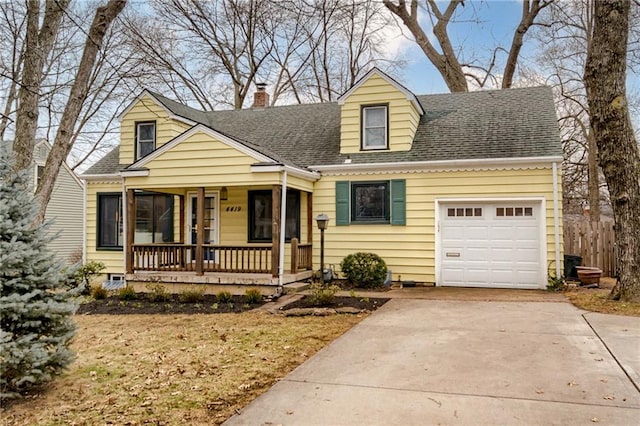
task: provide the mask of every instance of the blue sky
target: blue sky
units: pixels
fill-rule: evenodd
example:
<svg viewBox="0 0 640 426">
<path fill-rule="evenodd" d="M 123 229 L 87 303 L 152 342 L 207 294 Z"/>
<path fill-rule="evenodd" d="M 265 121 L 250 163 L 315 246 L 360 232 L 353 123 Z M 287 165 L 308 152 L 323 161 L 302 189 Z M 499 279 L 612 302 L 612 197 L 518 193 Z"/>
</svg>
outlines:
<svg viewBox="0 0 640 426">
<path fill-rule="evenodd" d="M 522 2 L 518 0 L 488 0 L 483 2 L 467 0 L 458 17 L 457 21 L 449 24 L 449 35 L 454 46 L 464 46 L 464 54 L 474 53 L 477 57 L 488 58 L 493 48 L 499 45 L 508 50 L 510 46 L 513 33 L 519 22 L 522 11 Z M 407 63 L 399 78 L 412 92 L 417 94 L 444 93 L 449 91 L 441 76 L 432 64 L 427 60 L 425 55 L 413 40 L 408 31 L 404 30 L 405 34 L 392 41 L 393 49 L 399 49 Z M 521 63 L 531 63 L 536 55 L 537 41 L 526 37 L 520 56 Z M 640 76 L 629 73 L 627 82 L 628 88 L 628 93 L 640 93 Z M 498 57 L 503 61 L 493 72 L 502 73 L 507 52 Z M 424 20 L 423 27 L 428 36 L 433 37 L 428 21 Z"/>
</svg>

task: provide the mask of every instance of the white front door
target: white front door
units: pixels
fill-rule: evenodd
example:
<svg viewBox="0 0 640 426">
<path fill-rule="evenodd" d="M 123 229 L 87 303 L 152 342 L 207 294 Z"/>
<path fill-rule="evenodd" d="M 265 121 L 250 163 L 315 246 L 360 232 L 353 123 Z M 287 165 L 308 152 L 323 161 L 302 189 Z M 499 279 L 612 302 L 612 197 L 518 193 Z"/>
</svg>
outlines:
<svg viewBox="0 0 640 426">
<path fill-rule="evenodd" d="M 438 285 L 447 286 L 516 288 L 544 288 L 545 275 L 543 275 L 541 225 L 541 203 L 512 201 L 501 203 L 442 203 L 440 211 L 440 277 Z"/>
<path fill-rule="evenodd" d="M 189 194 L 187 229 L 187 233 L 190 244 L 197 244 L 197 233 L 199 229 L 204 229 L 204 244 L 218 244 L 218 236 L 219 232 L 218 225 L 218 199 L 216 194 L 210 193 L 206 193 L 204 200 L 204 224 L 197 223 L 197 210 L 198 199 L 196 194 Z"/>
</svg>

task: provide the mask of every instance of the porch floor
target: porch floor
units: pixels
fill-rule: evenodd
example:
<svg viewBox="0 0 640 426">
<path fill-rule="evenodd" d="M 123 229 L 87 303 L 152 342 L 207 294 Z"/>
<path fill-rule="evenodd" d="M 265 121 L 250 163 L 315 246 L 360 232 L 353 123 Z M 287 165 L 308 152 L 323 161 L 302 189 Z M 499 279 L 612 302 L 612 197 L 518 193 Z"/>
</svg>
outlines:
<svg viewBox="0 0 640 426">
<path fill-rule="evenodd" d="M 278 286 L 278 277 L 274 277 L 270 274 L 250 273 L 205 273 L 199 276 L 192 272 L 177 271 L 173 272 L 164 271 L 160 272 L 150 271 L 138 271 L 131 274 L 126 274 L 125 279 L 131 281 L 147 283 L 205 284 L 226 285 L 224 284 L 240 285 Z M 297 273 L 285 273 L 283 277 L 283 284 L 293 283 L 299 281 L 303 281 L 312 277 L 314 271 L 302 271 Z"/>
</svg>

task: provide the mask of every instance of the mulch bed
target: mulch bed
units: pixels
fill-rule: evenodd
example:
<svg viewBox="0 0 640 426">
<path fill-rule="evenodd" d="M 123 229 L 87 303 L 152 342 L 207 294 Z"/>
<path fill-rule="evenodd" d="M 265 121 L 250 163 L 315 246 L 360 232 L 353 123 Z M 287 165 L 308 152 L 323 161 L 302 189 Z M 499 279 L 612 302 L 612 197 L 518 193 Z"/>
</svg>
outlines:
<svg viewBox="0 0 640 426">
<path fill-rule="evenodd" d="M 239 313 L 254 309 L 266 303 L 266 300 L 260 303 L 248 305 L 244 301 L 244 296 L 233 296 L 232 302 L 228 303 L 221 303 L 217 301 L 215 295 L 203 295 L 200 301 L 193 303 L 188 303 L 180 301 L 178 295 L 169 295 L 168 300 L 159 302 L 150 300 L 146 294 L 139 293 L 134 300 L 121 300 L 116 296 L 112 296 L 105 299 L 89 301 L 80 305 L 77 314 L 82 315 L 105 314 L 201 314 L 224 313 Z"/>
<path fill-rule="evenodd" d="M 122 300 L 116 296 L 111 296 L 105 299 L 87 301 L 79 306 L 77 315 L 98 315 L 155 314 L 204 314 L 227 313 L 242 313 L 259 307 L 268 302 L 264 300 L 260 303 L 248 305 L 244 301 L 244 295 L 233 296 L 233 301 L 229 303 L 221 303 L 217 301 L 215 295 L 203 295 L 201 301 L 194 303 L 187 303 L 180 300 L 178 295 L 169 295 L 168 300 L 159 302 L 150 300 L 147 294 L 139 293 L 134 300 Z M 360 310 L 374 311 L 388 301 L 388 298 L 336 297 L 333 302 L 321 307 L 334 309 L 348 307 Z M 310 298 L 306 296 L 304 298 L 287 305 L 282 309 L 286 310 L 296 308 L 315 308 L 319 306 L 310 303 Z"/>
<path fill-rule="evenodd" d="M 336 296 L 332 303 L 323 305 L 320 307 L 334 309 L 347 307 L 354 308 L 361 310 L 374 311 L 391 299 L 387 298 L 372 298 L 350 297 L 342 297 Z M 296 308 L 315 308 L 319 306 L 312 304 L 309 296 L 305 296 L 304 298 L 289 304 L 283 307 L 282 310 L 288 310 Z"/>
</svg>

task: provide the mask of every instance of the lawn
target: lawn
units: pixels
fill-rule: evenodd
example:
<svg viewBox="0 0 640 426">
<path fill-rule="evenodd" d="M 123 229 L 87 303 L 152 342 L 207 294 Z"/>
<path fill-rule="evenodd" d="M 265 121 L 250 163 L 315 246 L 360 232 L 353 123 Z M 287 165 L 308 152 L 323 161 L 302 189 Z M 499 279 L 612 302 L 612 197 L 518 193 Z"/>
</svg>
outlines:
<svg viewBox="0 0 640 426">
<path fill-rule="evenodd" d="M 80 315 L 76 317 L 79 329 L 73 346 L 77 352 L 77 359 L 66 374 L 57 379 L 41 394 L 32 395 L 0 411 L 0 423 L 4 425 L 147 424 L 165 425 L 184 424 L 217 424 L 221 423 L 327 344 L 356 324 L 367 315 L 336 315 L 324 317 L 286 317 L 262 313 L 179 315 Z"/>
<path fill-rule="evenodd" d="M 600 287 L 594 289 L 578 288 L 570 289 L 565 293 L 569 300 L 577 307 L 588 311 L 620 315 L 640 317 L 640 303 L 630 303 L 619 301 L 610 300 L 608 297 L 615 283 L 615 279 L 611 278 L 602 278 L 600 281 Z"/>
</svg>

